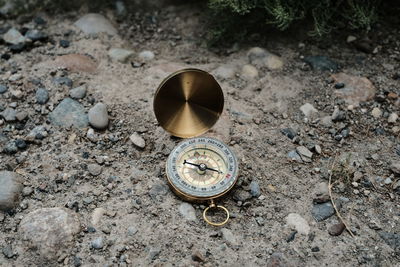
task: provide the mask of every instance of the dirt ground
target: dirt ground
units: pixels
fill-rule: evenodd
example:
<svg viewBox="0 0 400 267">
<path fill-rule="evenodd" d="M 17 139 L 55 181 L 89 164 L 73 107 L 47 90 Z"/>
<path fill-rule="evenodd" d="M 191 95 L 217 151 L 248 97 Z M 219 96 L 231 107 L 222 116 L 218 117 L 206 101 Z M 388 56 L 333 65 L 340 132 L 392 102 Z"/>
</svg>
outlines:
<svg viewBox="0 0 400 267">
<path fill-rule="evenodd" d="M 399 174 L 393 164 L 400 163 L 399 122 L 387 122 L 392 113 L 399 113 L 400 75 L 400 29 L 378 28 L 369 41 L 376 50 L 367 54 L 345 40 L 350 33 L 340 34 L 324 45 L 307 38 L 272 35 L 267 43 L 235 46 L 229 49 L 209 49 L 206 45 L 203 18 L 195 7 L 182 5 L 153 11 L 139 11 L 121 19 L 111 9 L 103 12 L 119 32 L 115 35 L 102 34 L 85 35 L 73 23 L 84 15 L 83 11 L 53 16 L 39 14 L 48 23 L 40 28 L 49 35 L 48 41 L 36 43 L 19 53 L 10 53 L 5 43 L 0 45 L 0 54 L 10 54 L 10 59 L 1 58 L 0 81 L 7 85 L 9 91 L 0 95 L 0 107 L 13 106 L 28 113 L 28 119 L 15 122 L 1 121 L 0 128 L 4 148 L 8 140 L 23 139 L 29 145 L 15 153 L 0 153 L 0 170 L 13 171 L 23 177 L 24 191 L 15 209 L 0 213 L 0 266 L 317 266 L 400 266 L 400 193 Z M 230 145 L 240 162 L 240 177 L 234 191 L 219 201 L 231 211 L 232 217 L 228 224 L 221 228 L 209 226 L 202 219 L 203 205 L 193 204 L 196 220 L 180 211 L 183 202 L 168 188 L 164 168 L 169 152 L 182 140 L 170 136 L 158 124 L 153 112 L 152 101 L 157 86 L 170 73 L 185 67 L 200 68 L 214 75 L 224 91 L 226 101 L 223 114 L 217 124 L 205 136 L 217 137 Z M 70 77 L 74 88 L 84 83 L 87 87 L 87 96 L 79 101 L 87 111 L 98 102 L 106 103 L 110 120 L 107 130 L 95 130 L 96 141 L 87 137 L 88 128 L 60 127 L 52 124 L 48 115 L 69 93 L 69 86 L 53 84 L 53 77 Z M 60 236 L 62 252 L 49 256 L 38 248 L 37 241 L 29 242 L 21 225 L 27 215 L 40 208 L 63 207 L 79 219 L 80 230 L 69 241 Z M 309 55 L 323 55 L 338 63 L 340 68 L 333 72 L 368 78 L 376 89 L 373 97 L 356 105 L 350 105 L 347 97 L 337 97 L 335 86 L 340 87 L 328 71 L 315 70 L 303 60 Z M 336 214 L 318 222 L 312 212 L 322 183 L 327 184 L 330 176 L 333 182 L 332 196 L 354 237 L 346 229 L 340 235 L 332 235 L 331 227 L 340 221 Z M 282 68 L 273 69 L 256 65 L 257 77 L 247 77 L 242 68 L 249 63 L 248 51 L 257 45 L 278 56 L 284 64 Z M 94 71 L 76 71 L 58 68 L 53 63 L 56 58 L 68 54 L 85 54 L 98 65 Z M 108 54 L 109 48 L 127 48 L 135 54 L 127 63 L 116 62 Z M 1 27 L 13 26 L 17 29 L 35 27 L 31 20 L 1 19 Z M 49 101 L 43 105 L 37 104 L 35 78 L 49 91 Z M 26 137 L 34 127 L 42 125 L 47 129 L 47 137 L 32 142 Z M 143 149 L 136 147 L 128 138 L 135 132 L 139 133 L 146 143 Z M 317 110 L 307 117 L 299 108 L 308 102 Z M 336 105 L 343 116 L 325 124 L 323 118 L 333 115 Z M 153 51 L 154 59 L 143 61 L 137 55 L 144 50 Z M 311 159 L 294 151 L 303 146 L 312 153 Z M 291 139 L 281 132 L 290 127 L 297 135 Z M 252 195 L 251 182 L 259 185 L 260 193 Z M 62 39 L 70 40 L 70 47 L 62 48 L 58 42 Z M 89 170 L 92 163 L 102 170 L 98 175 Z M 292 213 L 299 215 L 294 223 L 288 221 Z M 9 78 L 16 74 L 23 75 L 16 82 Z M 103 241 L 101 246 L 94 245 L 95 239 Z M 22 98 L 12 91 L 21 90 Z M 62 222 L 53 229 L 62 229 Z M 234 74 L 226 73 L 226 69 L 232 69 Z"/>
</svg>

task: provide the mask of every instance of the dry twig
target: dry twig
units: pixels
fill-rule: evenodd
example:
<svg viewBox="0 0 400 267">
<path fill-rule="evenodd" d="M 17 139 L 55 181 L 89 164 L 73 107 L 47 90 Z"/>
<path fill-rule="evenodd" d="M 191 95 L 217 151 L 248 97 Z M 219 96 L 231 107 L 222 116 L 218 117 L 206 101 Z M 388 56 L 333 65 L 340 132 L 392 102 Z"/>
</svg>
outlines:
<svg viewBox="0 0 400 267">
<path fill-rule="evenodd" d="M 344 220 L 340 213 L 339 212 L 335 203 L 332 196 L 332 188 L 333 184 L 331 183 L 333 172 L 333 171 L 336 161 L 337 156 L 335 156 L 331 169 L 331 171 L 329 177 L 329 181 L 328 186 L 329 196 L 332 204 L 336 213 L 336 214 L 347 230 L 353 238 L 355 237 L 348 225 Z"/>
</svg>

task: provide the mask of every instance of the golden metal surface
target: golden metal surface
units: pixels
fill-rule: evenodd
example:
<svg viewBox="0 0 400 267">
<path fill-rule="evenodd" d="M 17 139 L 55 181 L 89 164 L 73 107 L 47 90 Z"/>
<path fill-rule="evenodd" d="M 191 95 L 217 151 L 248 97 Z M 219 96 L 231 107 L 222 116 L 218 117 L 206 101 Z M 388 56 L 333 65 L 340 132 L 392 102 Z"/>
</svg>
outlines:
<svg viewBox="0 0 400 267">
<path fill-rule="evenodd" d="M 197 69 L 184 69 L 173 73 L 163 80 L 155 94 L 153 105 L 155 115 L 160 125 L 168 132 L 172 135 L 183 138 L 195 137 L 204 133 L 212 127 L 217 121 L 223 110 L 224 98 L 221 88 L 212 75 L 204 71 Z"/>
<path fill-rule="evenodd" d="M 223 206 L 219 205 L 216 205 L 212 200 L 210 206 L 207 207 L 203 212 L 203 219 L 209 224 L 215 226 L 221 226 L 225 225 L 228 221 L 230 217 L 229 211 Z M 207 216 L 207 213 L 209 209 L 220 209 L 224 211 L 226 215 L 224 221 L 220 222 L 214 222 L 210 220 Z"/>
</svg>

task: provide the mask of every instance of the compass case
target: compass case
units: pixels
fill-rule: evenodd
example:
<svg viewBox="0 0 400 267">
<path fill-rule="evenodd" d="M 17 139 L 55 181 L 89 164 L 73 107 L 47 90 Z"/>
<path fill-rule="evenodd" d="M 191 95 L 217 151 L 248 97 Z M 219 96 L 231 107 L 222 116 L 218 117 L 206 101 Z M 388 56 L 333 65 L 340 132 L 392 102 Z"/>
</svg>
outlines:
<svg viewBox="0 0 400 267">
<path fill-rule="evenodd" d="M 161 127 L 172 135 L 183 138 L 189 138 L 201 135 L 210 129 L 218 120 L 223 110 L 224 102 L 224 96 L 221 87 L 212 75 L 207 72 L 197 69 L 184 69 L 173 73 L 162 81 L 155 94 L 153 105 L 155 115 Z"/>
</svg>

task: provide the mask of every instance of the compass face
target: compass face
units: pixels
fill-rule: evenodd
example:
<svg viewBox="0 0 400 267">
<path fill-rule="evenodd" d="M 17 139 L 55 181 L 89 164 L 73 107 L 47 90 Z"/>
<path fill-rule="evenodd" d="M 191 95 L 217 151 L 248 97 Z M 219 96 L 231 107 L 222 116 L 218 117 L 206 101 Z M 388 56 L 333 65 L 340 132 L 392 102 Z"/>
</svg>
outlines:
<svg viewBox="0 0 400 267">
<path fill-rule="evenodd" d="M 215 139 L 202 137 L 184 140 L 175 147 L 169 156 L 167 162 L 167 176 L 170 183 L 176 191 L 188 197 L 199 199 L 210 199 L 218 197 L 228 192 L 237 181 L 237 161 L 235 156 L 227 145 Z"/>
</svg>

